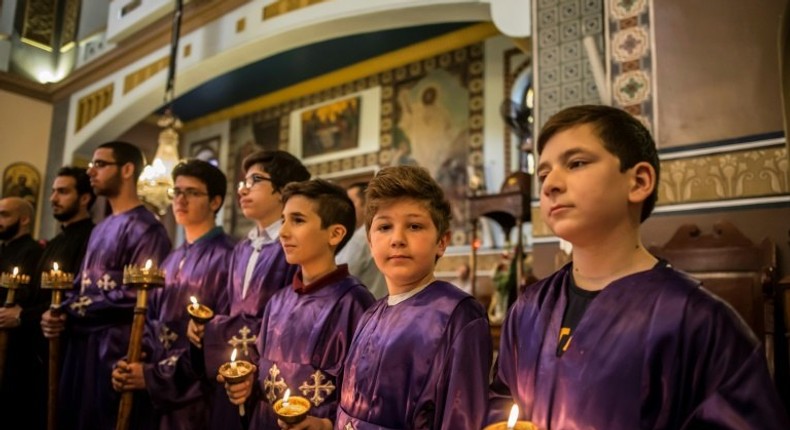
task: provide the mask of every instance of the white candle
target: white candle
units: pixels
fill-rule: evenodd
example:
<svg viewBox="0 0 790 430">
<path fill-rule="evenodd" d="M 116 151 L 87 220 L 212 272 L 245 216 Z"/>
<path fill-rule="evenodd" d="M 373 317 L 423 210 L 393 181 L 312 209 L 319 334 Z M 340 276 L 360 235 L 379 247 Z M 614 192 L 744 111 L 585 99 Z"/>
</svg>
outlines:
<svg viewBox="0 0 790 430">
<path fill-rule="evenodd" d="M 192 303 L 191 308 L 194 310 L 192 311 L 196 311 L 199 309 L 199 305 L 197 300 L 195 296 L 190 296 L 190 300 Z"/>
<path fill-rule="evenodd" d="M 282 405 L 283 407 L 287 407 L 289 403 L 288 403 L 290 396 L 290 389 L 286 389 L 286 391 L 284 395 Z"/>
<path fill-rule="evenodd" d="M 236 364 L 237 350 L 238 349 L 234 348 L 232 353 L 231 356 L 230 369 L 235 370 L 236 368 Z"/>
<path fill-rule="evenodd" d="M 512 430 L 514 429 L 519 416 L 519 410 L 518 405 L 514 404 L 511 409 L 511 410 L 507 425 L 507 430 Z"/>
</svg>

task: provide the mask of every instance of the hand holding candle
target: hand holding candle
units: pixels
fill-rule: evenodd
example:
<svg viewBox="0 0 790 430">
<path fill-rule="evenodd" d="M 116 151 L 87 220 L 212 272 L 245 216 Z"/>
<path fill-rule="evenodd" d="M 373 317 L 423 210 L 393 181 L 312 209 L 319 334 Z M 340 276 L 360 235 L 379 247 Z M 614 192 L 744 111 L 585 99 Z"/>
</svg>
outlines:
<svg viewBox="0 0 790 430">
<path fill-rule="evenodd" d="M 225 382 L 230 386 L 239 384 L 248 380 L 256 368 L 253 364 L 243 360 L 236 360 L 237 354 L 237 349 L 234 349 L 231 355 L 231 361 L 221 365 L 219 369 L 219 374 Z M 244 417 L 245 411 L 244 405 L 242 402 L 239 406 L 239 414 Z M 229 397 L 234 398 L 230 396 L 230 389 L 229 392 Z"/>
</svg>

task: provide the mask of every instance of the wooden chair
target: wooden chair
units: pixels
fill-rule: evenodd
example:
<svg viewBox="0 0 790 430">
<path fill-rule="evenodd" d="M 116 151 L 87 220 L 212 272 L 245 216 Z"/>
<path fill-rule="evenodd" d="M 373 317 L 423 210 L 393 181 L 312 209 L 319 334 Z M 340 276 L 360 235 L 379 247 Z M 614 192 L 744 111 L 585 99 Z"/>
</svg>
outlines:
<svg viewBox="0 0 790 430">
<path fill-rule="evenodd" d="M 685 225 L 680 227 L 669 241 L 663 247 L 651 247 L 650 251 L 657 257 L 665 259 L 676 268 L 689 274 L 702 282 L 704 287 L 729 303 L 745 321 L 764 344 L 767 358 L 772 374 L 775 366 L 774 355 L 776 328 L 774 310 L 777 280 L 776 273 L 776 245 L 767 238 L 757 245 L 747 238 L 732 224 L 724 220 L 715 224 L 712 233 L 703 235 L 697 225 Z"/>
</svg>

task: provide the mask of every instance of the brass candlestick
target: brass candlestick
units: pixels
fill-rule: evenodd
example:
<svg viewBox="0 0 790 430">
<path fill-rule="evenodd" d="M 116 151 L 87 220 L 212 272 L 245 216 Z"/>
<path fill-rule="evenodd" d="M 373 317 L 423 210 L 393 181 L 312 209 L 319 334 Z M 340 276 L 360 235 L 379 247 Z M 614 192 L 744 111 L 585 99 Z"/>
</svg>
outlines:
<svg viewBox="0 0 790 430">
<path fill-rule="evenodd" d="M 231 361 L 223 364 L 219 367 L 218 371 L 228 385 L 234 385 L 242 382 L 253 372 L 253 364 L 244 360 L 236 360 L 237 349 L 236 351 L 235 347 L 231 356 Z M 238 406 L 240 416 L 245 416 L 245 408 L 243 403 Z"/>
<path fill-rule="evenodd" d="M 0 274 L 0 287 L 7 288 L 7 293 L 4 307 L 9 308 L 13 307 L 15 304 L 15 292 L 20 286 L 29 284 L 30 278 L 28 275 L 20 274 L 18 267 L 14 267 L 13 272 Z M 0 330 L 0 385 L 1 387 L 3 382 L 8 340 L 8 334 L 7 330 Z"/>
<path fill-rule="evenodd" d="M 310 401 L 302 396 L 290 396 L 290 391 L 288 388 L 283 398 L 276 401 L 273 406 L 273 410 L 280 420 L 290 425 L 297 424 L 305 419 L 311 407 Z"/>
<path fill-rule="evenodd" d="M 123 283 L 128 287 L 137 289 L 137 299 L 135 308 L 127 356 L 127 363 L 135 363 L 140 361 L 147 303 L 147 296 L 148 290 L 164 286 L 165 280 L 165 272 L 154 265 L 149 259 L 144 267 L 130 265 L 124 267 Z M 130 390 L 122 393 L 116 425 L 116 430 L 127 430 L 129 426 L 129 421 L 133 400 L 133 394 Z"/>
<path fill-rule="evenodd" d="M 191 304 L 187 306 L 187 311 L 190 316 L 192 320 L 199 324 L 205 324 L 211 320 L 215 316 L 213 310 L 206 306 L 198 303 L 197 299 L 194 296 L 190 297 Z"/>
<path fill-rule="evenodd" d="M 59 337 L 49 339 L 49 355 L 48 372 L 49 376 L 48 387 L 48 399 L 47 426 L 48 430 L 56 430 L 57 426 L 57 397 L 59 377 L 60 347 L 61 343 Z M 57 316 L 61 313 L 60 309 L 63 291 L 73 289 L 74 274 L 60 271 L 56 262 L 51 271 L 42 273 L 41 278 L 41 288 L 52 290 L 52 296 L 50 308 L 51 315 Z"/>
</svg>

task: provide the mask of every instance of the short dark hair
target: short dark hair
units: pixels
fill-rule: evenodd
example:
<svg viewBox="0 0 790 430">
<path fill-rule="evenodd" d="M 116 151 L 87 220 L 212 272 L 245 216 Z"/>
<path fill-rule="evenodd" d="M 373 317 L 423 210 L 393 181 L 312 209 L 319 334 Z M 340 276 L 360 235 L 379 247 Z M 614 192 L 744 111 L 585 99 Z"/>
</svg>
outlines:
<svg viewBox="0 0 790 430">
<path fill-rule="evenodd" d="M 97 147 L 102 148 L 111 149 L 115 158 L 115 162 L 119 163 L 118 166 L 121 167 L 128 163 L 132 163 L 134 167 L 134 180 L 136 183 L 141 174 L 146 163 L 145 157 L 142 151 L 136 146 L 130 143 L 121 141 L 105 142 Z"/>
<path fill-rule="evenodd" d="M 439 184 L 433 179 L 425 168 L 407 165 L 382 168 L 370 182 L 365 193 L 366 203 L 366 229 L 369 233 L 373 218 L 381 205 L 400 198 L 408 198 L 416 200 L 424 204 L 428 210 L 440 237 L 450 230 L 450 222 L 452 218 L 451 206 Z"/>
<path fill-rule="evenodd" d="M 64 166 L 59 169 L 56 176 L 61 176 L 72 177 L 75 181 L 77 194 L 80 196 L 86 194 L 90 195 L 90 199 L 88 205 L 88 210 L 92 207 L 96 199 L 96 197 L 90 182 L 90 178 L 87 173 L 86 169 L 72 166 Z"/>
<path fill-rule="evenodd" d="M 303 196 L 315 203 L 315 211 L 321 220 L 321 228 L 325 229 L 332 225 L 339 224 L 346 228 L 346 233 L 342 240 L 335 248 L 335 252 L 341 249 L 348 242 L 355 231 L 356 219 L 354 206 L 346 191 L 341 187 L 322 179 L 315 179 L 306 181 L 289 183 L 282 191 L 282 200 L 283 206 L 291 198 L 295 196 Z"/>
<path fill-rule="evenodd" d="M 658 185 L 660 174 L 660 164 L 655 143 L 648 129 L 638 120 L 630 114 L 620 109 L 599 105 L 583 105 L 567 108 L 550 117 L 541 130 L 539 135 L 537 147 L 538 155 L 542 153 L 548 141 L 558 133 L 574 127 L 586 124 L 590 124 L 597 136 L 602 142 L 605 149 L 619 159 L 621 173 L 641 162 L 648 162 L 655 170 L 656 179 L 654 191 L 643 203 L 640 221 L 646 220 L 654 209 L 658 196 Z"/>
<path fill-rule="evenodd" d="M 255 165 L 260 164 L 263 170 L 270 175 L 272 186 L 275 192 L 281 192 L 286 185 L 292 182 L 300 182 L 310 179 L 310 173 L 298 159 L 291 154 L 287 152 L 279 150 L 263 150 L 251 154 L 244 159 L 242 164 L 245 172 Z"/>
<path fill-rule="evenodd" d="M 368 186 L 368 182 L 356 182 L 348 186 L 347 190 L 352 190 L 357 189 L 362 204 L 364 208 L 364 206 L 366 202 L 365 195 Z"/>
<path fill-rule="evenodd" d="M 220 207 L 215 211 L 215 215 L 223 205 L 227 189 L 227 179 L 224 173 L 210 163 L 205 161 L 193 158 L 180 161 L 174 168 L 172 172 L 172 177 L 174 182 L 179 176 L 187 176 L 195 178 L 206 184 L 209 200 L 212 200 L 215 196 L 219 196 L 221 200 Z"/>
</svg>

